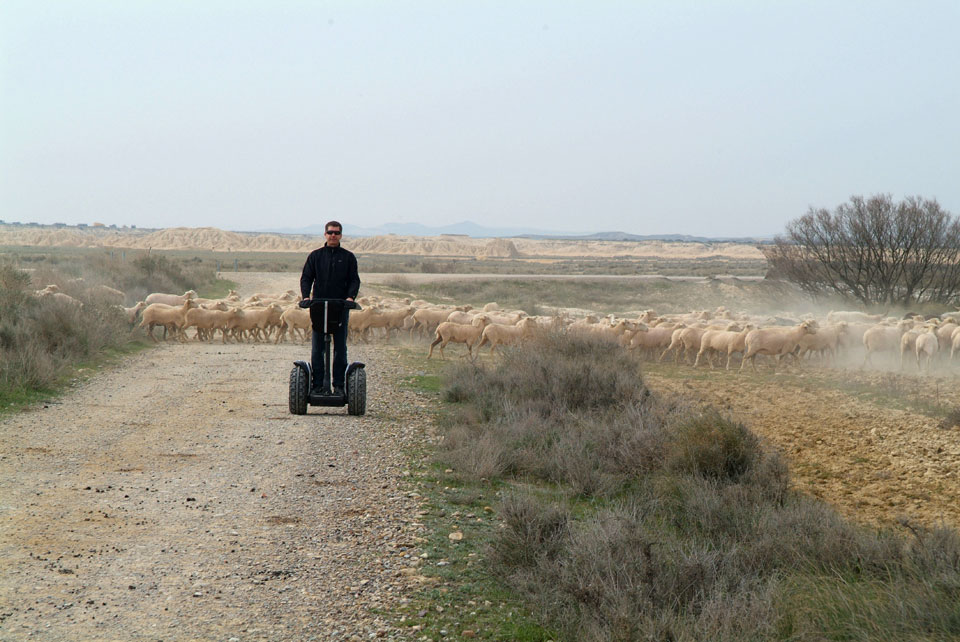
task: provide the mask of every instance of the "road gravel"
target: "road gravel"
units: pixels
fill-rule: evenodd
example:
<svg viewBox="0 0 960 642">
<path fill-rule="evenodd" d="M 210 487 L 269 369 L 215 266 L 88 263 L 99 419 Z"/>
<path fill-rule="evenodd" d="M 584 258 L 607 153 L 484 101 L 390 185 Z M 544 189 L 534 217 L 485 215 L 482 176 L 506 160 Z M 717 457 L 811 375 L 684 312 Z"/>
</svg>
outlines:
<svg viewBox="0 0 960 642">
<path fill-rule="evenodd" d="M 165 344 L 127 359 L 123 364 L 79 382 L 65 394 L 0 422 L 0 638 L 7 640 L 230 640 L 405 639 L 384 613 L 404 602 L 418 582 L 419 499 L 408 485 L 406 449 L 425 440 L 426 402 L 397 383 L 406 374 L 394 351 L 377 347 L 352 345 L 349 359 L 368 364 L 368 410 L 364 417 L 347 416 L 346 408 L 311 408 L 306 416 L 290 415 L 287 403 L 288 375 L 294 360 L 309 357 L 308 345 L 191 343 Z M 241 294 L 297 287 L 288 275 L 227 275 L 240 282 Z"/>
</svg>

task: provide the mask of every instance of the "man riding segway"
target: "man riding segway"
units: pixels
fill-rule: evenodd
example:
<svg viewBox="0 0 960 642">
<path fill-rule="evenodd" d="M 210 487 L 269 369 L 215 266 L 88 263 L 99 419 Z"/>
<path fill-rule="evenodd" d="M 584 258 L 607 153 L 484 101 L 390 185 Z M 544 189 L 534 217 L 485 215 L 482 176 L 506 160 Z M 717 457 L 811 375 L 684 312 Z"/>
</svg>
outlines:
<svg viewBox="0 0 960 642">
<path fill-rule="evenodd" d="M 312 324 L 312 348 L 309 372 L 304 362 L 297 361 L 291 376 L 291 413 L 304 414 L 308 402 L 313 405 L 350 405 L 350 414 L 363 414 L 365 410 L 365 375 L 362 363 L 347 365 L 347 348 L 346 343 L 350 309 L 359 307 L 354 301 L 358 293 L 360 284 L 356 259 L 353 253 L 341 247 L 342 225 L 334 220 L 325 225 L 325 245 L 311 252 L 304 265 L 300 282 L 302 299 L 300 307 L 309 307 Z M 344 389 L 347 377 L 351 377 L 352 390 Z M 333 344 L 331 369 L 331 340 Z"/>
</svg>

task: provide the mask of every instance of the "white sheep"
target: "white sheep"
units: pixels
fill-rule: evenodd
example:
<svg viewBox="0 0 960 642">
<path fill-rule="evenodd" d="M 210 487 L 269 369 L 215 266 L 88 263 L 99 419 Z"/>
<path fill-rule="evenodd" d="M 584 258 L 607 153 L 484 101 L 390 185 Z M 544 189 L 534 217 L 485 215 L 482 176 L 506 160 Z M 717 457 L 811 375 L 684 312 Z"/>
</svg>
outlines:
<svg viewBox="0 0 960 642">
<path fill-rule="evenodd" d="M 899 348 L 902 335 L 911 328 L 913 322 L 902 320 L 893 326 L 878 324 L 868 329 L 863 335 L 862 341 L 866 352 L 864 361 L 861 367 L 865 367 L 871 360 L 872 355 L 878 352 L 893 351 Z"/>
<path fill-rule="evenodd" d="M 649 327 L 647 331 L 643 332 L 636 332 L 631 336 L 628 348 L 632 350 L 639 349 L 642 355 L 653 356 L 660 353 L 669 346 L 673 332 L 679 327 L 673 324 L 666 323 L 660 325 Z"/>
<path fill-rule="evenodd" d="M 184 331 L 190 327 L 196 327 L 196 340 L 212 340 L 217 330 L 221 331 L 223 344 L 227 342 L 228 329 L 232 324 L 242 313 L 238 308 L 231 308 L 226 310 L 197 307 L 188 310 L 185 316 Z"/>
<path fill-rule="evenodd" d="M 746 336 L 745 341 L 746 349 L 738 372 L 742 372 L 744 366 L 749 359 L 755 372 L 757 371 L 755 362 L 757 354 L 763 354 L 775 356 L 774 373 L 785 355 L 794 353 L 801 337 L 807 334 L 814 334 L 818 331 L 816 321 L 807 320 L 795 326 L 758 328 L 750 331 Z"/>
<path fill-rule="evenodd" d="M 181 306 L 186 300 L 195 298 L 198 294 L 193 290 L 188 290 L 182 295 L 178 295 L 163 293 L 152 293 L 145 298 L 145 302 L 148 306 L 155 303 L 159 303 L 171 306 Z"/>
<path fill-rule="evenodd" d="M 703 333 L 700 338 L 700 347 L 693 367 L 698 367 L 701 357 L 706 353 L 711 369 L 714 368 L 713 356 L 714 352 L 721 355 L 725 353 L 727 357 L 725 369 L 729 370 L 733 353 L 744 353 L 746 346 L 746 337 L 748 333 L 756 328 L 752 325 L 748 325 L 738 331 L 734 329 L 722 330 L 709 330 Z"/>
<path fill-rule="evenodd" d="M 172 306 L 160 303 L 149 304 L 143 309 L 140 329 L 146 328 L 148 334 L 153 341 L 157 341 L 153 334 L 153 328 L 158 325 L 164 326 L 164 339 L 170 330 L 178 340 L 183 340 L 182 329 L 185 323 L 185 316 L 187 311 L 197 305 L 192 299 L 188 299 L 179 306 Z"/>
<path fill-rule="evenodd" d="M 841 341 L 848 331 L 850 325 L 843 320 L 830 325 L 819 327 L 815 334 L 808 334 L 801 337 L 798 345 L 800 358 L 816 351 L 820 356 L 822 362 L 835 361 Z"/>
<path fill-rule="evenodd" d="M 280 324 L 280 328 L 276 338 L 275 344 L 285 340 L 286 332 L 289 330 L 293 332 L 299 332 L 301 340 L 305 341 L 311 336 L 312 326 L 309 310 L 296 307 L 290 307 L 281 314 Z M 351 320 L 355 313 L 351 314 Z"/>
<path fill-rule="evenodd" d="M 128 321 L 131 325 L 135 324 L 137 318 L 141 310 L 143 310 L 146 306 L 145 301 L 139 301 L 135 306 L 131 307 L 121 307 Z"/>
<path fill-rule="evenodd" d="M 916 341 L 915 349 L 918 371 L 922 372 L 924 370 L 921 366 L 921 360 L 925 360 L 926 364 L 925 372 L 930 373 L 932 359 L 939 353 L 940 347 L 935 325 L 927 325 L 924 332 L 918 335 Z"/>
<path fill-rule="evenodd" d="M 522 338 L 531 334 L 537 327 L 536 323 L 533 319 L 525 318 L 519 321 L 517 325 L 511 326 L 491 323 L 484 328 L 481 337 L 481 341 L 477 346 L 478 350 L 489 342 L 490 346 L 490 353 L 492 354 L 497 345 L 509 345 L 517 342 Z M 478 315 L 479 318 L 487 315 Z"/>
<path fill-rule="evenodd" d="M 447 321 L 440 323 L 435 332 L 435 338 L 430 347 L 427 359 L 431 358 L 434 347 L 440 345 L 440 358 L 444 358 L 444 348 L 449 342 L 463 343 L 467 346 L 469 357 L 473 358 L 472 346 L 481 339 L 484 328 L 489 325 L 489 321 L 485 316 L 481 315 L 475 318 L 470 325 Z"/>
</svg>

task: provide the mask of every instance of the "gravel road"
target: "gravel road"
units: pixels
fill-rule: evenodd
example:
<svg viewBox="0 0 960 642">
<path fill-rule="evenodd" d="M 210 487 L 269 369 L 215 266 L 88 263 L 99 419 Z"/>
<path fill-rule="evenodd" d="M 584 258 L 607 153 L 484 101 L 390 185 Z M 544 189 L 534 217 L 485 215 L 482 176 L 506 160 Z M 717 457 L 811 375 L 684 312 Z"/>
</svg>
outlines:
<svg viewBox="0 0 960 642">
<path fill-rule="evenodd" d="M 287 406 L 287 382 L 293 359 L 309 357 L 304 345 L 192 343 L 160 345 L 74 386 L 67 394 L 0 422 L 0 638 L 5 639 L 86 640 L 275 640 L 404 638 L 378 611 L 401 603 L 417 583 L 418 499 L 406 486 L 404 447 L 424 440 L 425 402 L 396 384 L 404 374 L 394 352 L 376 347 L 352 345 L 349 359 L 368 363 L 368 415 L 349 417 L 345 408 L 311 408 L 307 416 L 290 415 Z M 241 283 L 240 293 L 296 288 L 295 276 L 244 273 L 224 275 Z"/>
</svg>

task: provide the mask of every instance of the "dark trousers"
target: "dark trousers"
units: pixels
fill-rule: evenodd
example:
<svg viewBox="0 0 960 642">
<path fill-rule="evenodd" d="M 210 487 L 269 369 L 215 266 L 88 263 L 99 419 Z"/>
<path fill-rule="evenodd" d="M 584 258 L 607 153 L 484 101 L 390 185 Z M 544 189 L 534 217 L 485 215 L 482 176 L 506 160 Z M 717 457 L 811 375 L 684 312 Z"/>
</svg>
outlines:
<svg viewBox="0 0 960 642">
<path fill-rule="evenodd" d="M 344 388 L 345 380 L 345 373 L 347 366 L 347 349 L 346 342 L 347 336 L 349 311 L 344 309 L 342 325 L 333 333 L 333 365 L 332 386 L 338 388 Z M 313 388 L 319 388 L 327 376 L 327 365 L 325 361 L 325 343 L 324 334 L 313 330 L 312 336 L 311 366 L 313 373 Z"/>
</svg>

